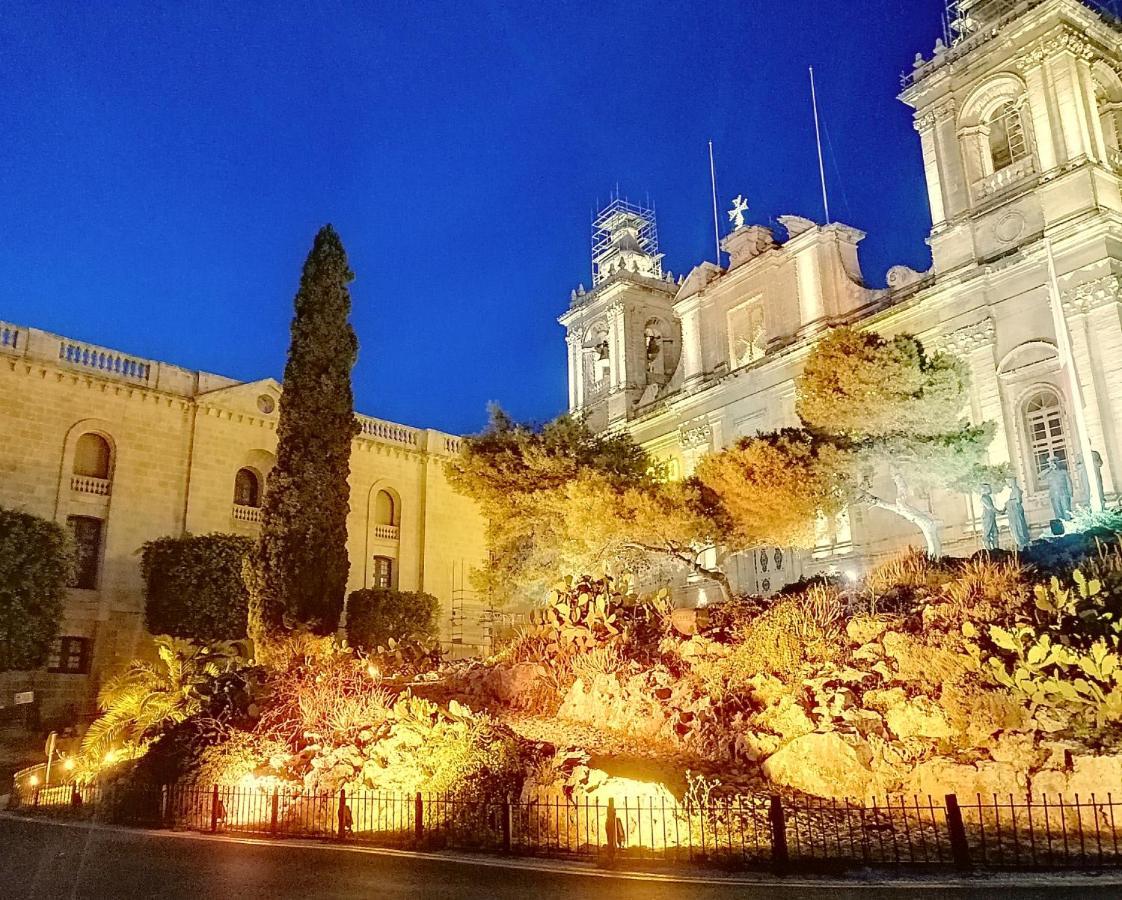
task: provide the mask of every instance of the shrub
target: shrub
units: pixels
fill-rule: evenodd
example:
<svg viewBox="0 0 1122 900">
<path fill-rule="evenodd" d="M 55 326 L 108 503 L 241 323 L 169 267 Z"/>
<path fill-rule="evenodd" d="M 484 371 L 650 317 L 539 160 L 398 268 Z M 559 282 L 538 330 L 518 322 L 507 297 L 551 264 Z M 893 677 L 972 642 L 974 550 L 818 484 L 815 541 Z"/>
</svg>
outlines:
<svg viewBox="0 0 1122 900">
<path fill-rule="evenodd" d="M 51 643 L 56 636 L 61 619 L 63 599 L 71 571 L 71 556 L 66 533 L 58 524 L 26 513 L 0 508 L 0 671 L 34 669 L 44 664 Z"/>
<path fill-rule="evenodd" d="M 242 571 L 254 544 L 250 538 L 229 534 L 213 534 L 162 538 L 143 544 L 141 568 L 145 583 L 145 612 L 147 629 L 154 634 L 166 634 L 202 642 L 242 639 L 246 636 L 248 597 Z"/>
<path fill-rule="evenodd" d="M 390 641 L 428 643 L 436 639 L 438 633 L 437 618 L 440 604 L 436 597 L 426 593 L 375 588 L 355 591 L 350 594 L 347 605 L 347 635 L 349 644 L 365 651 L 372 651 L 381 646 L 388 646 Z"/>
</svg>

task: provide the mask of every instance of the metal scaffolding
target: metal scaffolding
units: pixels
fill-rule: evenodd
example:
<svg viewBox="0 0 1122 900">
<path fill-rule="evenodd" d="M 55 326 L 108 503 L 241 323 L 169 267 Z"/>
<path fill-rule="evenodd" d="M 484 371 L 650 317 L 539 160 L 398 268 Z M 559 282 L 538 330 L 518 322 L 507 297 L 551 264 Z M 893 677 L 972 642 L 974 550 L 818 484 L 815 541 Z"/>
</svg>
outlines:
<svg viewBox="0 0 1122 900">
<path fill-rule="evenodd" d="M 660 260 L 658 234 L 654 209 L 641 206 L 617 196 L 593 218 L 591 229 L 591 243 L 593 270 L 593 282 L 595 286 L 610 275 L 603 263 L 622 249 L 637 250 L 656 261 Z"/>
</svg>

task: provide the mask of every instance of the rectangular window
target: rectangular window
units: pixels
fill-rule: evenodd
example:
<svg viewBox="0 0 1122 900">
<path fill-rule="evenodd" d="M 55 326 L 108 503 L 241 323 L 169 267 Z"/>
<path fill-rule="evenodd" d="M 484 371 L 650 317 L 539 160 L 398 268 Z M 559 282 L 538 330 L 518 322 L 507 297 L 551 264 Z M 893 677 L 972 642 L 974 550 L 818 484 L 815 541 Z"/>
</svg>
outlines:
<svg viewBox="0 0 1122 900">
<path fill-rule="evenodd" d="M 393 587 L 393 561 L 387 557 L 377 556 L 373 558 L 373 570 L 372 575 L 373 587 L 389 589 Z"/>
<path fill-rule="evenodd" d="M 67 636 L 56 638 L 51 647 L 48 658 L 47 668 L 50 673 L 74 674 L 88 674 L 90 667 L 90 662 L 92 641 L 87 638 Z"/>
<path fill-rule="evenodd" d="M 101 519 L 84 516 L 70 516 L 67 521 L 73 539 L 75 551 L 75 565 L 71 587 L 81 589 L 96 590 L 100 564 L 103 523 Z"/>
</svg>

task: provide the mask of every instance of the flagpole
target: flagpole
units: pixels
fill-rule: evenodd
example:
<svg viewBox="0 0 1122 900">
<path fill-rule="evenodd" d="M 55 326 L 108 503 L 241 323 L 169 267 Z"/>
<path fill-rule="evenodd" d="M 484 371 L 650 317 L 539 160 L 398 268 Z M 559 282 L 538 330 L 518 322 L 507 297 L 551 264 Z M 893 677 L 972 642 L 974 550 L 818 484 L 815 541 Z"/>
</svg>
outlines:
<svg viewBox="0 0 1122 900">
<path fill-rule="evenodd" d="M 809 70 L 816 137 L 818 159 L 826 224 L 831 222 L 824 168 L 824 161 L 816 93 L 813 66 Z"/>
<path fill-rule="evenodd" d="M 713 143 L 710 139 L 708 143 L 709 160 L 711 179 L 713 220 L 716 256 L 716 263 L 719 268 L 721 265 L 721 253 L 718 220 L 717 194 L 715 174 L 714 156 L 713 149 Z"/>
</svg>

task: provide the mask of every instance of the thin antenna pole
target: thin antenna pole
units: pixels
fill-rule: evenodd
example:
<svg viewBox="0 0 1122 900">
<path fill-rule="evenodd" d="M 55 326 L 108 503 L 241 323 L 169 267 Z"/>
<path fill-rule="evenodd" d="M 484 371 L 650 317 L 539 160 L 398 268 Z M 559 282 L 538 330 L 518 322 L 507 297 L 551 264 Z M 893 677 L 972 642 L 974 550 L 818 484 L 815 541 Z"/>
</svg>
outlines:
<svg viewBox="0 0 1122 900">
<path fill-rule="evenodd" d="M 716 263 L 719 268 L 721 265 L 721 256 L 718 220 L 717 195 L 713 147 L 713 143 L 710 139 L 708 143 L 709 161 L 711 178 L 712 204 L 716 258 Z"/>
<path fill-rule="evenodd" d="M 810 80 L 815 127 L 818 158 L 826 224 L 830 224 L 831 220 L 829 208 L 824 166 L 824 161 L 815 85 L 813 67 L 809 67 Z"/>
</svg>

